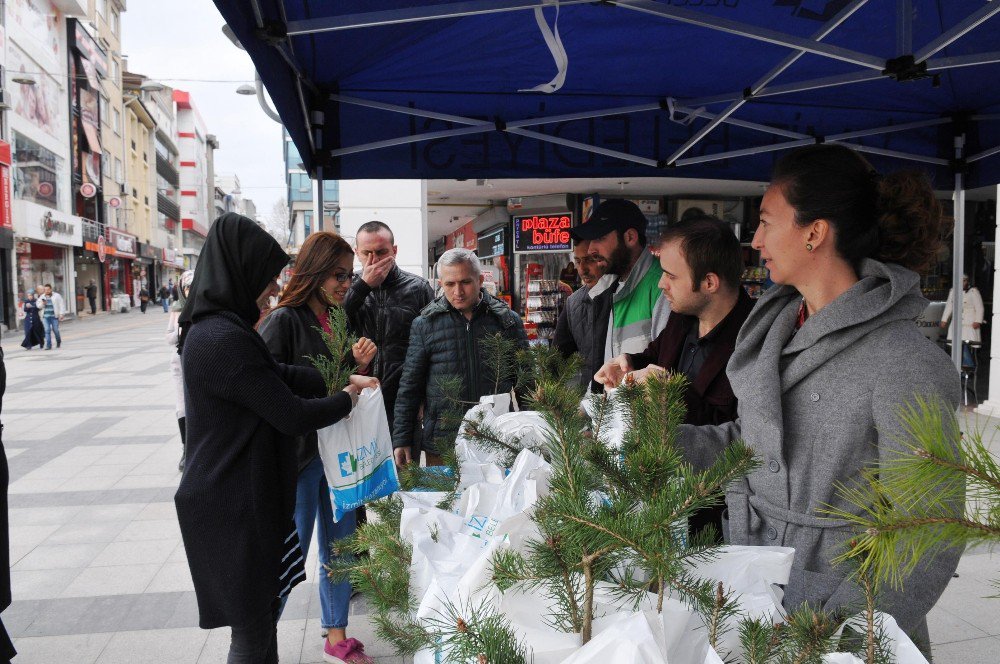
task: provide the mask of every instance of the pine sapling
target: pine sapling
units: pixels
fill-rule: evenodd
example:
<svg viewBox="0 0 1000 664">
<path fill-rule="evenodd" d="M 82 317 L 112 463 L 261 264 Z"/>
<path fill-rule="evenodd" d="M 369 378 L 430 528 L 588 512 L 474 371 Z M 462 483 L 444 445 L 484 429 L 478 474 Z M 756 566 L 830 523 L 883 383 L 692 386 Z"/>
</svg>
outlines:
<svg viewBox="0 0 1000 664">
<path fill-rule="evenodd" d="M 334 305 L 329 307 L 328 314 L 329 332 L 319 327 L 315 328 L 320 334 L 327 351 L 327 355 L 313 356 L 306 357 L 321 374 L 326 385 L 328 395 L 334 395 L 348 384 L 350 375 L 354 372 L 351 361 L 352 346 L 359 340 L 349 333 L 347 327 L 347 317 L 342 307 Z"/>
</svg>

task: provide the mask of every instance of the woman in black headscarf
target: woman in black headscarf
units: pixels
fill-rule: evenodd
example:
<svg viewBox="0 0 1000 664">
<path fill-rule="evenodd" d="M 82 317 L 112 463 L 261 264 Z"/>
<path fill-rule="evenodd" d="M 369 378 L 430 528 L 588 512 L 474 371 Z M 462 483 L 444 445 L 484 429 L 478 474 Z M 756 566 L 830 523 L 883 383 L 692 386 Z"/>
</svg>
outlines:
<svg viewBox="0 0 1000 664">
<path fill-rule="evenodd" d="M 36 344 L 40 347 L 44 347 L 44 332 L 34 292 L 29 291 L 26 295 L 22 302 L 22 309 L 24 313 L 24 327 L 25 335 L 21 345 L 27 350 L 31 350 Z"/>
<path fill-rule="evenodd" d="M 277 293 L 276 277 L 289 260 L 276 241 L 253 221 L 230 212 L 214 222 L 201 253 L 187 303 L 180 317 L 182 358 L 186 403 L 187 455 L 185 468 L 175 500 L 183 539 L 199 605 L 200 627 L 207 629 L 230 625 L 233 633 L 228 663 L 277 663 L 275 612 L 281 597 L 306 576 L 293 520 L 297 467 L 294 437 L 330 425 L 348 414 L 361 388 L 378 384 L 373 378 L 354 376 L 343 392 L 327 397 L 325 384 L 316 369 L 277 364 L 253 327 L 269 297 Z"/>
</svg>

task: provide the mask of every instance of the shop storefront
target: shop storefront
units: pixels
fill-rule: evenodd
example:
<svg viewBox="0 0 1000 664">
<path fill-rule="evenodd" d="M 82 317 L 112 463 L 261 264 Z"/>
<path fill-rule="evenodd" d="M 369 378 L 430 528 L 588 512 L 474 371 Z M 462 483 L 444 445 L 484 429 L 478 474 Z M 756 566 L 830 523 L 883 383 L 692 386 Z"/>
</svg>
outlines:
<svg viewBox="0 0 1000 664">
<path fill-rule="evenodd" d="M 134 262 L 138 255 L 138 240 L 136 236 L 113 228 L 107 229 L 108 243 L 114 250 L 114 254 L 108 257 L 106 273 L 106 286 L 111 297 L 123 295 L 128 295 L 132 306 L 137 306 L 140 276 L 141 269 Z"/>
<path fill-rule="evenodd" d="M 86 296 L 86 290 L 92 282 L 97 289 L 96 308 L 103 311 L 107 310 L 109 304 L 105 301 L 104 268 L 101 245 L 107 244 L 84 240 L 84 246 L 75 248 L 74 253 L 77 286 L 76 291 L 77 309 L 81 312 L 90 312 L 90 304 Z"/>
<path fill-rule="evenodd" d="M 138 245 L 138 255 L 135 262 L 140 266 L 140 278 L 143 284 L 145 284 L 150 293 L 151 298 L 156 299 L 158 291 L 162 285 L 166 284 L 167 280 L 166 276 L 161 276 L 163 272 L 158 260 L 162 253 L 161 249 L 148 244 L 139 242 Z"/>
<path fill-rule="evenodd" d="M 180 276 L 184 270 L 184 255 L 179 251 L 172 248 L 162 248 L 162 275 L 165 280 L 172 280 L 175 284 L 179 283 Z"/>
<path fill-rule="evenodd" d="M 16 277 L 18 297 L 22 298 L 24 293 L 47 283 L 51 284 L 54 290 L 62 294 L 71 313 L 76 311 L 73 249 L 82 243 L 81 218 L 23 200 L 14 200 L 13 213 L 22 220 L 15 242 Z"/>
</svg>

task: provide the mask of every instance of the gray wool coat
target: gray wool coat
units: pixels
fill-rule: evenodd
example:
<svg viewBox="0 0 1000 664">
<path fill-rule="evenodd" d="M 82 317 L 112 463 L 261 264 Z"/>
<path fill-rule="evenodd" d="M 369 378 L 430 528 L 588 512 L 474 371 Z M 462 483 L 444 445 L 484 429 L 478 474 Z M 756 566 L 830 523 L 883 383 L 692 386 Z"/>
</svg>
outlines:
<svg viewBox="0 0 1000 664">
<path fill-rule="evenodd" d="M 825 505 L 848 508 L 836 493 L 835 485 L 855 483 L 861 470 L 901 449 L 902 426 L 897 417 L 899 406 L 913 402 L 915 395 L 935 397 L 953 413 L 960 400 L 959 377 L 948 356 L 921 334 L 913 321 L 925 308 L 917 274 L 899 266 L 865 259 L 857 284 L 794 330 L 801 297 L 795 289 L 785 286 L 771 288 L 758 302 L 740 332 L 726 372 L 739 402 L 739 420 L 721 426 L 685 427 L 680 439 L 689 461 L 697 467 L 709 465 L 726 445 L 740 438 L 757 453 L 763 465 L 727 490 L 728 542 L 743 545 L 782 545 L 797 550 L 784 597 L 785 608 L 794 608 L 805 602 L 830 610 L 857 605 L 862 595 L 846 569 L 830 566 L 851 535 L 845 523 L 825 518 L 817 511 Z M 961 550 L 952 548 L 921 564 L 900 591 L 888 591 L 881 597 L 881 608 L 895 617 L 902 628 L 918 638 L 926 637 L 926 615 L 939 598 L 957 566 Z"/>
</svg>

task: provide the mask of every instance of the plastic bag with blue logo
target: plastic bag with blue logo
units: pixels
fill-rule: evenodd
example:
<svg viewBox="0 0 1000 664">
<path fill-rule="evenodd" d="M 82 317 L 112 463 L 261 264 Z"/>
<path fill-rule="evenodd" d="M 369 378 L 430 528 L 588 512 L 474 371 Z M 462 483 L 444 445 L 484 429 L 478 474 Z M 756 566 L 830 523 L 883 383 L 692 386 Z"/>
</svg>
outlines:
<svg viewBox="0 0 1000 664">
<path fill-rule="evenodd" d="M 338 521 L 346 514 L 369 502 L 392 494 L 400 489 L 392 452 L 391 435 L 380 388 L 366 388 L 360 394 L 358 402 L 348 417 L 317 432 L 319 452 L 330 489 L 330 496 L 334 511 L 334 520 Z"/>
</svg>

